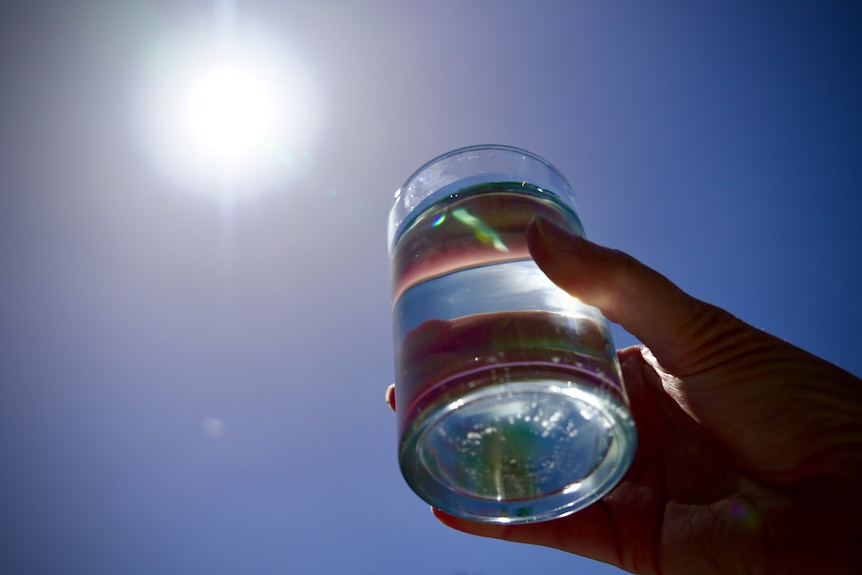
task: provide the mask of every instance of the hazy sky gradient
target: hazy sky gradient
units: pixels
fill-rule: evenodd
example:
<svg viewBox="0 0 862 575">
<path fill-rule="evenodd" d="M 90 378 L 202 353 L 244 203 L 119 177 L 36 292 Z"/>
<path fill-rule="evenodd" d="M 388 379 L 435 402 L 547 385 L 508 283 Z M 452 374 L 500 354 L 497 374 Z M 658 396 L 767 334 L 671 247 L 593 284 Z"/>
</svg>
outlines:
<svg viewBox="0 0 862 575">
<path fill-rule="evenodd" d="M 253 23 L 306 68 L 316 85 L 317 127 L 282 153 L 279 175 L 262 185 L 182 182 L 156 162 L 140 106 L 155 68 L 170 62 L 187 31 L 216 28 L 213 2 L 153 0 L 42 0 L 7 4 L 0 11 L 0 496 L 0 572 L 28 574 L 317 573 L 371 575 L 480 575 L 617 573 L 610 567 L 550 550 L 474 538 L 442 528 L 402 481 L 396 464 L 394 419 L 382 401 L 392 370 L 386 219 L 394 191 L 417 166 L 449 149 L 481 142 L 524 146 L 555 164 L 573 184 L 588 237 L 639 257 L 694 294 L 860 375 L 862 203 L 862 11 L 851 2 L 426 1 L 235 1 L 237 21 Z M 635 341 L 616 329 L 619 346 Z"/>
</svg>

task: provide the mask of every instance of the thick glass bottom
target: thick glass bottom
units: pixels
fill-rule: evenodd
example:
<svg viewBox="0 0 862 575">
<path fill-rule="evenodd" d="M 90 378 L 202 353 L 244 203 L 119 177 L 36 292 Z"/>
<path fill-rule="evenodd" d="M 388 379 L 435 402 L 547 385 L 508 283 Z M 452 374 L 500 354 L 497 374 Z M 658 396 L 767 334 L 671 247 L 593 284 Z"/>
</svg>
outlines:
<svg viewBox="0 0 862 575">
<path fill-rule="evenodd" d="M 535 522 L 568 515 L 591 504 L 612 489 L 624 475 L 634 455 L 636 440 L 634 425 L 627 409 L 617 396 L 593 384 L 552 378 L 535 378 L 479 387 L 436 405 L 428 405 L 404 432 L 400 448 L 401 468 L 407 482 L 428 503 L 452 515 L 474 521 L 505 524 Z"/>
</svg>

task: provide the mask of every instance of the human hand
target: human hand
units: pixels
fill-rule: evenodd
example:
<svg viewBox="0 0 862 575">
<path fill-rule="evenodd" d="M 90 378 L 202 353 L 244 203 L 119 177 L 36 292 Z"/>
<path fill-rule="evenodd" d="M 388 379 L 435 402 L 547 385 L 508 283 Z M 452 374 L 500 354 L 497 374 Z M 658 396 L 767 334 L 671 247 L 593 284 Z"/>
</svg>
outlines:
<svg viewBox="0 0 862 575">
<path fill-rule="evenodd" d="M 862 380 L 779 339 L 754 328 L 722 310 L 688 296 L 664 277 L 625 254 L 571 236 L 546 221 L 531 224 L 528 235 L 531 254 L 543 271 L 563 289 L 598 308 L 645 344 L 618 352 L 638 434 L 638 450 L 629 472 L 618 486 L 599 502 L 570 516 L 546 522 L 508 526 L 473 523 L 433 510 L 439 521 L 458 530 L 487 537 L 548 546 L 606 562 L 636 573 L 862 573 L 862 553 L 855 542 L 862 529 Z M 394 407 L 394 394 L 390 387 L 386 398 Z"/>
</svg>

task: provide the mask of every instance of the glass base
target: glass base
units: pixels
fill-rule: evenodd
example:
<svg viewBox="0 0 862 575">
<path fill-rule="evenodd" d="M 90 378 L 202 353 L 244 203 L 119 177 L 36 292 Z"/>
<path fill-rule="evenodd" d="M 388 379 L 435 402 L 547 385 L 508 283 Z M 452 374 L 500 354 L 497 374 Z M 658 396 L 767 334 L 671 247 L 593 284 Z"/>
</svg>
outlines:
<svg viewBox="0 0 862 575">
<path fill-rule="evenodd" d="M 568 515 L 591 504 L 612 489 L 624 475 L 634 455 L 636 440 L 634 424 L 627 409 L 616 396 L 588 383 L 535 378 L 530 380 L 478 387 L 440 405 L 428 406 L 403 434 L 400 450 L 401 468 L 407 482 L 428 503 L 454 516 L 487 523 L 511 524 L 541 521 Z"/>
</svg>

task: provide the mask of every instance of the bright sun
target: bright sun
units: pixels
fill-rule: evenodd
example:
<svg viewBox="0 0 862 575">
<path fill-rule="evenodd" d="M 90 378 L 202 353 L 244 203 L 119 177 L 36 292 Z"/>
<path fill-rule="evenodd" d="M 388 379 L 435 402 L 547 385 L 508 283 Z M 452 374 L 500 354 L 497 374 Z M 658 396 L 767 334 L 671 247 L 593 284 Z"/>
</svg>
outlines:
<svg viewBox="0 0 862 575">
<path fill-rule="evenodd" d="M 283 111 L 279 110 L 273 98 L 277 90 L 272 77 L 241 63 L 218 62 L 208 69 L 203 69 L 197 76 L 192 78 L 187 89 L 185 119 L 190 143 L 198 150 L 202 160 L 226 167 L 233 172 L 243 172 L 265 157 L 278 144 L 279 128 L 283 127 L 280 116 Z"/>
<path fill-rule="evenodd" d="M 230 28 L 229 35 L 215 27 L 202 27 L 165 36 L 155 43 L 145 63 L 139 94 L 139 131 L 155 168 L 181 185 L 208 190 L 222 189 L 225 185 L 247 189 L 262 188 L 297 174 L 297 164 L 307 164 L 313 146 L 319 120 L 319 98 L 311 73 L 291 53 L 257 26 L 236 22 Z"/>
</svg>

